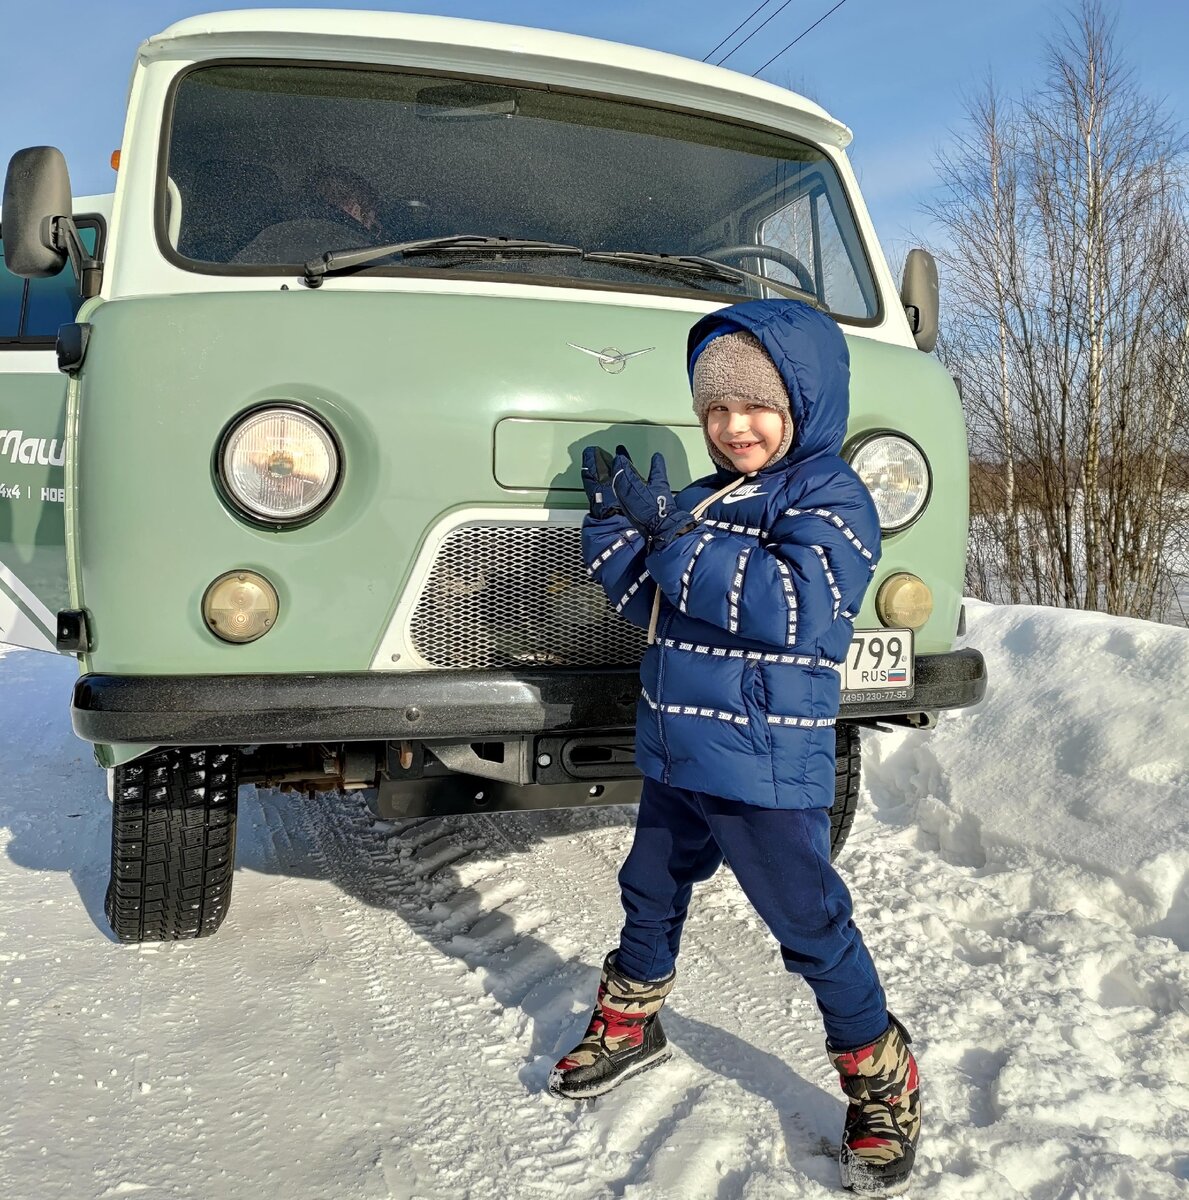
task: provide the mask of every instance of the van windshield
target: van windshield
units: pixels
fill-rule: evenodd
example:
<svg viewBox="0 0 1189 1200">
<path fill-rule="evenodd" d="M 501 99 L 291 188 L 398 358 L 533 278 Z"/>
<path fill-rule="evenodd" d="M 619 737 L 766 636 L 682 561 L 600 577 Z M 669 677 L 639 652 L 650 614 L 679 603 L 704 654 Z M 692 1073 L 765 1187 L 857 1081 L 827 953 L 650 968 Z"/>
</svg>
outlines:
<svg viewBox="0 0 1189 1200">
<path fill-rule="evenodd" d="M 624 251 L 706 257 L 811 292 L 828 311 L 843 319 L 870 321 L 880 310 L 868 262 L 838 174 L 823 151 L 781 133 L 639 103 L 544 88 L 367 68 L 254 62 L 192 69 L 176 86 L 159 210 L 161 246 L 189 269 L 226 274 L 287 274 L 326 252 L 458 235 L 565 243 L 589 252 Z M 767 293 L 764 283 L 723 273 L 654 269 L 627 256 L 463 254 L 449 253 L 377 261 L 359 269 L 372 274 L 438 275 L 694 295 L 736 300 Z"/>
</svg>

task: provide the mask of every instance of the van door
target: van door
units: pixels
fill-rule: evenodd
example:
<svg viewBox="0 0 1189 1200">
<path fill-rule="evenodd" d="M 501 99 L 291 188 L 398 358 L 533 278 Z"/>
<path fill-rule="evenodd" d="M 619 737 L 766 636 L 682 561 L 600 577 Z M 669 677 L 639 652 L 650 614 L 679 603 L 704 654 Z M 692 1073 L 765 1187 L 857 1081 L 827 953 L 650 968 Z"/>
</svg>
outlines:
<svg viewBox="0 0 1189 1200">
<path fill-rule="evenodd" d="M 76 276 L 69 264 L 57 277 L 24 281 L 7 270 L 3 258 L 3 226 L 0 222 L 0 642 L 55 653 L 56 613 L 69 605 L 64 528 L 64 479 L 66 378 L 57 371 L 55 344 L 58 327 L 73 320 L 80 305 Z M 88 213 L 75 216 L 82 240 L 94 257 L 102 257 L 105 223 L 103 213 Z"/>
</svg>

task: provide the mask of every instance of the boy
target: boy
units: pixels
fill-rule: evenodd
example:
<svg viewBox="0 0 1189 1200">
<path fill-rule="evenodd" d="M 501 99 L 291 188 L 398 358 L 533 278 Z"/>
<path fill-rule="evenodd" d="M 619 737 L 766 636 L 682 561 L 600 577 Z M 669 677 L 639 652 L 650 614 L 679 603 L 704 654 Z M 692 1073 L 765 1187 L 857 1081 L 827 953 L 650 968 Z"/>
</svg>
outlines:
<svg viewBox="0 0 1189 1200">
<path fill-rule="evenodd" d="M 779 941 L 785 966 L 808 981 L 823 1016 L 829 1055 L 850 1101 L 839 1155 L 843 1185 L 867 1195 L 890 1195 L 907 1188 L 920 1129 L 919 1089 L 907 1031 L 887 1010 L 877 973 L 851 916 L 851 896 L 829 862 L 830 810 L 834 794 L 834 728 L 840 696 L 840 667 L 851 638 L 854 619 L 880 554 L 879 523 L 870 494 L 840 454 L 848 416 L 849 359 L 845 339 L 832 319 L 798 301 L 746 302 L 705 316 L 690 332 L 688 358 L 694 402 L 717 472 L 673 496 L 658 454 L 645 481 L 621 446 L 614 459 L 592 446 L 583 453 L 583 478 L 591 508 L 582 532 L 585 559 L 619 613 L 650 630 L 637 713 L 637 762 L 645 776 L 632 848 L 619 876 L 626 918 L 618 947 L 606 957 L 591 1023 L 581 1043 L 553 1067 L 550 1089 L 572 1099 L 598 1095 L 670 1056 L 658 1014 L 673 986 L 680 939 L 692 889 L 728 861 L 746 895 Z"/>
</svg>

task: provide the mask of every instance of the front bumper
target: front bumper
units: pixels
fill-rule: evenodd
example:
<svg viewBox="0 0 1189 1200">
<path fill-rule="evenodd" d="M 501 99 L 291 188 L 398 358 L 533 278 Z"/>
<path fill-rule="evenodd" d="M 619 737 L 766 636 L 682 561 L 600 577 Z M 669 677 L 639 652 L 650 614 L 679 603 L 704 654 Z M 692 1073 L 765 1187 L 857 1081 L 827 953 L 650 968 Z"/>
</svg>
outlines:
<svg viewBox="0 0 1189 1200">
<path fill-rule="evenodd" d="M 559 731 L 626 729 L 634 724 L 639 685 L 636 669 L 374 672 L 278 675 L 133 676 L 88 674 L 77 679 L 72 696 L 71 719 L 77 736 L 94 743 L 133 743 L 157 746 L 230 745 L 509 737 Z M 877 721 L 968 706 L 981 700 L 987 683 L 982 653 L 964 648 L 945 654 L 916 656 L 913 694 L 892 699 L 871 695 L 842 703 L 838 720 Z"/>
</svg>

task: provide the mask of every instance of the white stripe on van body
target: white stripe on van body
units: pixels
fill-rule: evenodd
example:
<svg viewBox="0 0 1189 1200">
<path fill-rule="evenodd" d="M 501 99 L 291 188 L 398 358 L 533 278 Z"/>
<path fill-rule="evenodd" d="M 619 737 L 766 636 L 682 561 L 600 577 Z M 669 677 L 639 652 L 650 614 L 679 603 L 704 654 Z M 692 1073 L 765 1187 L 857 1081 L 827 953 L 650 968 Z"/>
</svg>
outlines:
<svg viewBox="0 0 1189 1200">
<path fill-rule="evenodd" d="M 25 604 L 38 620 L 44 623 L 47 629 L 56 630 L 57 626 L 56 614 L 51 613 L 42 600 L 26 586 L 12 570 L 0 560 L 0 581 L 19 599 Z"/>
<path fill-rule="evenodd" d="M 54 653 L 58 652 L 54 641 L 46 631 L 56 629 L 56 617 L 51 615 L 43 603 L 4 564 L 0 563 L 0 612 L 0 643 Z M 34 622 L 13 600 L 12 595 L 18 596 L 38 618 Z M 45 628 L 38 622 L 45 622 Z"/>
<path fill-rule="evenodd" d="M 44 350 L 29 350 L 17 349 L 7 350 L 0 354 L 0 375 L 9 374 L 58 374 L 56 351 L 50 347 Z M 66 380 L 64 375 L 62 381 L 65 390 Z"/>
</svg>

